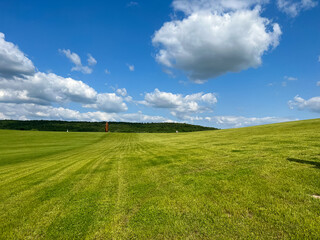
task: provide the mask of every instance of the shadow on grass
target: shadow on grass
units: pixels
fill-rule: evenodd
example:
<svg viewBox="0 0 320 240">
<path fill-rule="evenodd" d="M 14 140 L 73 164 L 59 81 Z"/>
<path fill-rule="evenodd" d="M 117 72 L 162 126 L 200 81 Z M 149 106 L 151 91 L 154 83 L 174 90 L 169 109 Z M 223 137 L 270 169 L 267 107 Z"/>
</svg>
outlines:
<svg viewBox="0 0 320 240">
<path fill-rule="evenodd" d="M 300 163 L 305 164 L 313 165 L 315 168 L 319 168 L 320 170 L 320 164 L 319 162 L 311 161 L 304 160 L 293 158 L 287 158 L 288 161 Z"/>
</svg>

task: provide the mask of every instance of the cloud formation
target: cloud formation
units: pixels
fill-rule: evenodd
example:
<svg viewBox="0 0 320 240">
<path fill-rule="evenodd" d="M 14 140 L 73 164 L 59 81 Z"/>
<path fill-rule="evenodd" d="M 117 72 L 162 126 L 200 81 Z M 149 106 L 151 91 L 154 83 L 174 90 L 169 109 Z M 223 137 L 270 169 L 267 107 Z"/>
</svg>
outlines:
<svg viewBox="0 0 320 240">
<path fill-rule="evenodd" d="M 0 32 L 0 76 L 5 77 L 11 78 L 16 76 L 20 77 L 26 75 L 33 75 L 35 72 L 35 68 L 31 60 L 27 58 L 25 54 L 21 51 L 19 50 L 18 46 L 17 46 L 12 43 L 5 40 L 5 36 L 4 34 Z"/>
<path fill-rule="evenodd" d="M 75 64 L 74 68 L 73 66 L 71 70 L 72 71 L 79 71 L 85 74 L 91 74 L 93 70 L 90 67 L 82 65 L 81 59 L 78 54 L 75 53 L 70 51 L 69 49 L 59 49 L 59 52 L 65 55 L 71 62 Z M 89 53 L 88 55 L 88 59 L 87 59 L 89 66 L 94 66 L 97 62 Z"/>
<path fill-rule="evenodd" d="M 258 6 L 253 9 L 247 9 L 251 6 L 265 1 L 239 1 L 241 0 L 217 1 L 204 0 L 198 1 L 177 1 L 172 2 L 175 10 L 185 12 L 185 17 L 181 20 L 174 20 L 170 22 L 166 22 L 154 35 L 152 39 L 152 43 L 158 50 L 156 57 L 156 61 L 168 68 L 178 69 L 186 73 L 190 80 L 200 83 L 212 78 L 231 72 L 238 72 L 253 67 L 257 67 L 261 65 L 262 61 L 262 56 L 269 50 L 277 47 L 281 34 L 281 30 L 278 24 L 260 16 L 262 9 Z M 230 9 L 234 11 L 225 12 Z"/>
<path fill-rule="evenodd" d="M 30 102 L 32 102 L 44 105 L 49 105 L 52 103 L 57 103 L 74 102 L 85 103 L 94 102 L 95 98 L 97 94 L 95 90 L 87 85 L 81 81 L 78 81 L 71 78 L 64 78 L 52 73 L 48 73 L 50 74 L 38 72 L 33 75 L 34 76 L 16 77 L 12 79 L 8 79 L 0 78 L 0 87 L 8 93 L 17 92 L 23 92 L 24 100 Z M 2 99 L 2 102 L 16 102 L 12 99 Z M 17 95 L 17 100 L 23 95 Z"/>
<path fill-rule="evenodd" d="M 217 103 L 217 99 L 214 93 L 197 93 L 189 95 L 175 94 L 168 92 L 162 92 L 158 89 L 155 89 L 154 92 L 148 93 L 145 94 L 144 100 L 138 103 L 151 107 L 156 108 L 161 108 L 170 110 L 170 114 L 182 120 L 186 120 L 191 119 L 191 115 L 194 114 L 202 113 L 206 111 L 212 111 L 212 107 Z"/>
<path fill-rule="evenodd" d="M 285 76 L 284 79 L 290 81 L 296 81 L 299 79 L 295 77 Z"/>
<path fill-rule="evenodd" d="M 30 60 L 13 44 L 4 40 L 4 34 L 0 33 L 0 56 L 2 64 L 0 66 L 0 103 L 7 104 L 30 104 L 41 105 L 42 107 L 54 105 L 64 105 L 70 103 L 79 103 L 88 108 L 96 109 L 108 113 L 115 113 L 124 112 L 128 109 L 124 98 L 113 93 L 98 93 L 88 85 L 81 81 L 70 78 L 65 78 L 52 73 L 35 72 L 35 68 Z M 80 58 L 77 54 L 73 53 L 69 50 L 61 50 L 75 65 L 80 66 L 81 62 Z M 88 61 L 92 66 L 96 62 L 92 56 L 88 55 Z"/>
<path fill-rule="evenodd" d="M 108 113 L 99 111 L 93 112 L 86 112 L 82 113 L 78 111 L 62 107 L 44 106 L 35 104 L 23 103 L 25 104 L 4 103 L 0 103 L 0 119 L 7 119 L 30 120 L 36 119 L 55 120 L 84 121 L 119 121 L 142 122 L 172 122 L 171 120 L 160 116 L 155 116 L 145 115 L 141 112 L 133 113 L 124 113 L 120 114 L 116 113 Z"/>
<path fill-rule="evenodd" d="M 269 2 L 269 0 L 174 0 L 172 4 L 173 7 L 175 11 L 180 11 L 186 14 L 186 15 L 190 15 L 195 12 L 208 11 L 214 12 L 217 13 L 224 13 L 224 12 L 240 10 L 251 8 L 252 6 L 261 5 Z"/>
<path fill-rule="evenodd" d="M 88 54 L 88 58 L 87 61 L 89 66 L 93 66 L 97 64 L 97 60 L 90 54 Z"/>
<path fill-rule="evenodd" d="M 317 6 L 318 3 L 316 1 L 310 0 L 303 0 L 299 1 L 289 0 L 277 0 L 277 6 L 279 10 L 285 13 L 291 17 L 295 17 L 299 15 L 302 11 L 308 10 L 316 6 Z"/>
<path fill-rule="evenodd" d="M 317 113 L 320 113 L 320 96 L 317 96 L 306 100 L 297 95 L 297 96 L 294 97 L 294 99 L 289 101 L 288 104 L 291 109 L 298 108 L 296 109 L 302 110 L 306 110 Z"/>
<path fill-rule="evenodd" d="M 130 1 L 129 4 L 128 2 L 126 6 L 129 7 L 134 7 L 139 5 L 139 3 L 134 1 Z"/>
<path fill-rule="evenodd" d="M 124 88 L 120 88 L 122 89 L 117 89 L 116 92 L 117 94 L 123 97 L 125 97 L 127 94 L 127 90 Z"/>
<path fill-rule="evenodd" d="M 84 107 L 96 109 L 106 112 L 123 112 L 128 109 L 123 98 L 118 96 L 114 93 L 102 93 L 98 94 L 94 89 L 81 81 L 75 80 L 71 78 L 64 78 L 52 73 L 48 74 L 39 72 L 33 75 L 22 78 L 16 78 L 8 80 L 0 78 L 0 102 L 11 103 L 33 103 L 43 105 L 50 105 L 54 103 L 63 104 L 71 102 L 81 103 Z"/>
<path fill-rule="evenodd" d="M 106 112 L 113 113 L 123 112 L 128 110 L 128 109 L 127 105 L 123 102 L 123 98 L 118 96 L 114 93 L 105 93 L 101 94 L 97 94 L 95 103 L 94 104 L 90 104 L 84 105 L 83 106 L 87 108 L 91 108 L 99 110 Z"/>
<path fill-rule="evenodd" d="M 274 117 L 266 117 L 258 118 L 254 117 L 250 118 L 241 116 L 216 116 L 212 117 L 205 117 L 205 121 L 206 120 L 210 122 L 215 124 L 214 125 L 218 127 L 229 128 L 235 128 L 251 126 L 258 125 L 275 123 L 291 121 L 295 120 L 299 120 L 297 119 L 284 118 Z"/>
</svg>

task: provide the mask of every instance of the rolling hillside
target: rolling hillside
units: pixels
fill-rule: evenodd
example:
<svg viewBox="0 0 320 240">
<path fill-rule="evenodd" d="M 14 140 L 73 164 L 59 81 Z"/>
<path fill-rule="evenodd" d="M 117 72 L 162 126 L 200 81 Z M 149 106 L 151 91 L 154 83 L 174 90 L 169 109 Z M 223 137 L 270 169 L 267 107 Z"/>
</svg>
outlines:
<svg viewBox="0 0 320 240">
<path fill-rule="evenodd" d="M 320 235 L 320 199 L 315 198 L 320 194 L 320 119 L 310 120 L 236 129 L 175 134 L 139 133 L 79 133 L 0 130 L 0 239 L 182 239 L 317 239 Z"/>
</svg>

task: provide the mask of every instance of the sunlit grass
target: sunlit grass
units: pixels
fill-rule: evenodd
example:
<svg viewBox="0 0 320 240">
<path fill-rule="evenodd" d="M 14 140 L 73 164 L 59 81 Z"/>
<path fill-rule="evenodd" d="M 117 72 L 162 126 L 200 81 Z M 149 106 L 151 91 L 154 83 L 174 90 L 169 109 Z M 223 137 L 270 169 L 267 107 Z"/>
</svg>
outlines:
<svg viewBox="0 0 320 240">
<path fill-rule="evenodd" d="M 247 128 L 204 132 L 169 134 L 79 133 L 28 132 L 22 131 L 0 131 L 0 239 L 147 239 L 275 239 L 317 239 L 320 235 L 320 200 L 311 196 L 320 194 L 320 119 Z"/>
</svg>

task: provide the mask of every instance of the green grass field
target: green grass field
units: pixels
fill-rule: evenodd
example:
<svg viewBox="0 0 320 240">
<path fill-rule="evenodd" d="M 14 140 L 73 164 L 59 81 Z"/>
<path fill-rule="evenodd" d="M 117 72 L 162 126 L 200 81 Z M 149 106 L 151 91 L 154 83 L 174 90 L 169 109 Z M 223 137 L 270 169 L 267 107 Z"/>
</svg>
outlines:
<svg viewBox="0 0 320 240">
<path fill-rule="evenodd" d="M 236 129 L 176 134 L 96 133 L 35 132 L 0 130 L 0 239 L 259 239 L 320 239 L 320 200 L 311 196 L 320 194 L 320 119 Z"/>
</svg>

